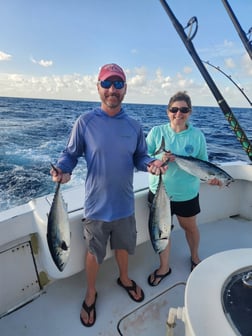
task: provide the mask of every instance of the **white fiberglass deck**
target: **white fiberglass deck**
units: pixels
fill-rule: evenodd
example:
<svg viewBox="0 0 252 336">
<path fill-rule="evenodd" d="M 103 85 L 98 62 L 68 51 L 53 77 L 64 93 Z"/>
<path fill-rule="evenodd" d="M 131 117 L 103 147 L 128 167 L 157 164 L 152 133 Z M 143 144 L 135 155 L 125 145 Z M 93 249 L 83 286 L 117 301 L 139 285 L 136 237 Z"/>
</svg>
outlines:
<svg viewBox="0 0 252 336">
<path fill-rule="evenodd" d="M 130 257 L 130 277 L 136 281 L 144 289 L 145 299 L 142 303 L 138 304 L 131 300 L 125 291 L 117 285 L 116 280 L 118 276 L 117 266 L 114 258 L 107 259 L 100 269 L 97 285 L 98 296 L 96 308 L 97 318 L 95 325 L 90 328 L 85 328 L 80 322 L 79 317 L 80 309 L 85 293 L 85 276 L 84 272 L 62 280 L 57 281 L 47 287 L 37 299 L 16 311 L 0 319 L 0 336 L 33 336 L 56 335 L 62 336 L 69 335 L 77 336 L 82 335 L 107 336 L 123 335 L 132 336 L 152 335 L 161 336 L 166 335 L 166 319 L 170 307 L 184 306 L 184 285 L 189 275 L 190 269 L 189 254 L 183 231 L 175 229 L 172 235 L 172 241 L 171 262 L 172 274 L 157 287 L 150 287 L 147 283 L 148 274 L 158 265 L 158 256 L 154 254 L 150 242 L 138 246 L 135 256 Z M 252 222 L 236 217 L 205 224 L 199 226 L 201 234 L 200 253 L 202 259 L 221 251 L 238 248 L 252 247 Z M 184 324 L 179 322 L 174 332 L 174 336 L 184 336 Z M 206 277 L 215 277 L 209 269 Z M 220 271 L 223 265 L 219 264 Z"/>
</svg>

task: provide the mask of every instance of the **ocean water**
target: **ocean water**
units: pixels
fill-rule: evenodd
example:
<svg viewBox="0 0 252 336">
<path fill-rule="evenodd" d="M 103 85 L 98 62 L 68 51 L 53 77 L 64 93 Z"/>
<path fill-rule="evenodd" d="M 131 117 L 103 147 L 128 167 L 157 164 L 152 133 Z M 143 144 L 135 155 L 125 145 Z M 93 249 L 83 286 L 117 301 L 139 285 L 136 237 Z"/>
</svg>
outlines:
<svg viewBox="0 0 252 336">
<path fill-rule="evenodd" d="M 54 163 L 65 146 L 72 126 L 77 117 L 100 103 L 57 100 L 9 98 L 2 97 L 0 101 L 0 212 L 18 205 L 28 202 L 33 198 L 39 197 L 53 192 L 55 187 L 49 174 L 50 162 Z M 193 107 L 193 113 L 191 117 L 191 122 L 202 130 L 206 137 L 210 162 L 216 163 L 240 160 L 250 162 L 248 157 L 227 122 L 221 110 L 217 107 L 201 107 Z M 124 106 L 129 115 L 140 121 L 146 135 L 152 126 L 168 122 L 165 105 L 124 104 Z M 233 111 L 241 126 L 250 140 L 252 139 L 252 108 L 232 108 Z M 72 181 L 62 187 L 66 188 L 84 184 L 86 169 L 85 162 L 82 157 L 72 176 Z"/>
</svg>

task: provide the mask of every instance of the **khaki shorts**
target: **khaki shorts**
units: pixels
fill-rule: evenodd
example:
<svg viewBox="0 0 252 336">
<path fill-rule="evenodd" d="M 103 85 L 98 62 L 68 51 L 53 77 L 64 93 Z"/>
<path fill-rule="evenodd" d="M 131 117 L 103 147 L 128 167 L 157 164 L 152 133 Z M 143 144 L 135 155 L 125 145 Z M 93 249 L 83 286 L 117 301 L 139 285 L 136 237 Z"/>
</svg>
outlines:
<svg viewBox="0 0 252 336">
<path fill-rule="evenodd" d="M 135 250 L 136 244 L 136 224 L 135 215 L 132 215 L 126 218 L 120 219 L 110 222 L 106 222 L 98 220 L 90 219 L 85 219 L 84 222 L 83 233 L 84 231 L 84 238 L 86 242 L 88 250 L 91 254 L 95 255 L 99 264 L 103 263 L 106 253 L 106 249 L 108 240 L 110 240 L 110 245 L 111 249 L 121 249 L 126 250 L 129 254 L 133 254 Z"/>
</svg>

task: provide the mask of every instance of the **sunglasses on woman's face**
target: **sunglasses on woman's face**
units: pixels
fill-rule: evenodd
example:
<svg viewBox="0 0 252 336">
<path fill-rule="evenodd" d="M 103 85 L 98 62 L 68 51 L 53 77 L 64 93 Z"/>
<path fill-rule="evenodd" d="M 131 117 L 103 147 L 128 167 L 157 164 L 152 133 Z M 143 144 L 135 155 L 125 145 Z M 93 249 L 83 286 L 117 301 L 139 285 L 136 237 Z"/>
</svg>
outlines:
<svg viewBox="0 0 252 336">
<path fill-rule="evenodd" d="M 123 81 L 117 81 L 105 80 L 103 81 L 99 81 L 100 86 L 105 89 L 108 89 L 113 85 L 115 89 L 119 90 L 123 88 L 124 88 L 125 82 Z"/>
<path fill-rule="evenodd" d="M 177 113 L 179 111 L 182 113 L 186 114 L 187 113 L 191 110 L 190 109 L 189 107 L 172 107 L 168 110 L 172 113 Z"/>
</svg>

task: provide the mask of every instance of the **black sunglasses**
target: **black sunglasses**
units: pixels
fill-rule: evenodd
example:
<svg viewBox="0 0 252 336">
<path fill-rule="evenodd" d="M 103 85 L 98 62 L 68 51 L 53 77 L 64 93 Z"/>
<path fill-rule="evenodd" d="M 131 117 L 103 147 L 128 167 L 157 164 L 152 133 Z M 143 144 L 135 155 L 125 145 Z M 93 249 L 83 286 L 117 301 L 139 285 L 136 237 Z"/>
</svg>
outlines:
<svg viewBox="0 0 252 336">
<path fill-rule="evenodd" d="M 120 89 L 124 88 L 125 82 L 123 81 L 117 81 L 105 80 L 103 81 L 99 81 L 99 85 L 100 84 L 102 88 L 107 89 L 108 89 L 113 85 L 115 89 L 121 90 Z"/>
<path fill-rule="evenodd" d="M 179 111 L 182 113 L 186 114 L 187 113 L 191 110 L 190 109 L 189 107 L 179 107 L 181 108 L 177 107 L 172 107 L 168 110 L 172 113 L 177 113 Z"/>
</svg>

